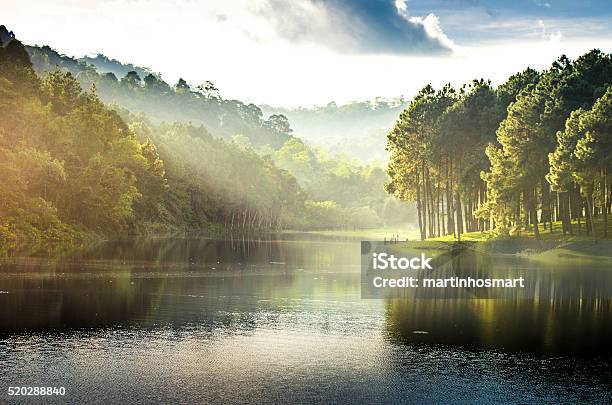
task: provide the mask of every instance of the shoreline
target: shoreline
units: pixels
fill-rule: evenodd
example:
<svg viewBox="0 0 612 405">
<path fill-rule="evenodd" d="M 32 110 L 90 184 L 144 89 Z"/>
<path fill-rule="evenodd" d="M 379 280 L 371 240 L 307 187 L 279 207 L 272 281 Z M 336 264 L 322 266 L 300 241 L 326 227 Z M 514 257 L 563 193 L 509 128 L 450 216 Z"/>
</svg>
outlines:
<svg viewBox="0 0 612 405">
<path fill-rule="evenodd" d="M 593 240 L 589 238 L 581 238 L 573 237 L 567 239 L 540 241 L 524 237 L 513 237 L 504 239 L 496 239 L 492 238 L 481 240 L 454 241 L 430 239 L 430 240 L 401 242 L 397 244 L 400 249 L 410 247 L 411 249 L 418 248 L 422 250 L 445 252 L 459 248 L 472 250 L 497 256 L 518 256 L 529 260 L 544 261 L 552 264 L 558 261 L 583 261 L 612 262 L 612 240 L 608 239 Z"/>
</svg>

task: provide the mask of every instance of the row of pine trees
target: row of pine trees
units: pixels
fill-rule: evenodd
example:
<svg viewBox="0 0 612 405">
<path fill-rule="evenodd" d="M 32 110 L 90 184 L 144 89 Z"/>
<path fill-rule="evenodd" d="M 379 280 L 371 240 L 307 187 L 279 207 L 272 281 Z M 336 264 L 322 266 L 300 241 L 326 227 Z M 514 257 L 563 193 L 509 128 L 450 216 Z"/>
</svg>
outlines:
<svg viewBox="0 0 612 405">
<path fill-rule="evenodd" d="M 612 55 L 593 50 L 574 60 L 562 56 L 548 69 L 540 72 L 529 68 L 510 77 L 507 82 L 495 88 L 486 80 L 475 80 L 459 89 L 447 85 L 437 90 L 430 85 L 425 86 L 412 100 L 388 135 L 387 148 L 391 154 L 388 170 L 391 179 L 386 185 L 387 191 L 403 200 L 416 202 L 421 239 L 452 234 L 459 240 L 464 232 L 491 231 L 497 235 L 519 234 L 527 229 L 538 239 L 543 231 L 553 232 L 553 222 L 561 221 L 563 234 L 585 233 L 594 237 L 607 237 L 607 218 L 611 208 L 611 196 L 609 170 L 612 163 Z M 603 231 L 597 236 L 596 216 L 603 222 Z"/>
</svg>

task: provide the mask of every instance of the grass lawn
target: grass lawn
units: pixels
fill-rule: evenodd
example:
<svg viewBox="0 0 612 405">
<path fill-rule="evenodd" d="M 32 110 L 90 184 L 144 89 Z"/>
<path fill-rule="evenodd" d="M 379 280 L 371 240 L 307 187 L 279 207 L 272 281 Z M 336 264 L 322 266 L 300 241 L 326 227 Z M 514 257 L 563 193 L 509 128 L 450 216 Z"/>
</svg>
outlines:
<svg viewBox="0 0 612 405">
<path fill-rule="evenodd" d="M 543 260 L 549 262 L 560 260 L 581 260 L 612 261 L 612 215 L 608 222 L 608 237 L 604 239 L 604 227 L 603 218 L 596 218 L 594 223 L 597 239 L 586 235 L 586 226 L 583 220 L 579 230 L 577 220 L 572 223 L 573 235 L 563 235 L 561 222 L 554 222 L 551 231 L 547 223 L 547 230 L 540 223 L 540 241 L 536 240 L 532 230 L 528 231 L 523 230 L 520 234 L 504 238 L 497 238 L 489 232 L 473 232 L 460 235 L 463 242 L 476 242 L 475 248 L 483 248 L 492 252 L 518 254 L 536 260 Z M 458 241 L 452 235 L 429 239 L 430 241 L 450 243 Z"/>
<path fill-rule="evenodd" d="M 562 222 L 554 222 L 552 232 L 540 223 L 540 241 L 536 240 L 532 231 L 522 230 L 520 234 L 504 238 L 496 237 L 491 232 L 469 232 L 461 235 L 461 241 L 469 244 L 471 248 L 485 250 L 491 253 L 510 254 L 516 254 L 536 260 L 545 260 L 549 262 L 557 260 L 598 260 L 612 261 L 612 215 L 608 223 L 608 239 L 603 239 L 603 218 L 595 218 L 597 241 L 586 235 L 586 226 L 583 220 L 579 232 L 577 220 L 572 223 L 573 235 L 562 235 Z M 450 235 L 425 240 L 421 242 L 418 228 L 380 228 L 372 229 L 315 231 L 310 233 L 332 236 L 378 241 L 389 240 L 395 235 L 399 235 L 399 248 L 403 245 L 407 248 L 425 251 L 443 251 L 457 247 L 457 240 Z"/>
<path fill-rule="evenodd" d="M 592 241 L 594 237 L 586 235 L 586 225 L 583 220 L 579 230 L 577 221 L 572 221 L 573 235 L 563 235 L 561 222 L 557 221 L 552 223 L 552 233 L 547 222 L 547 229 L 544 229 L 543 224 L 539 224 L 540 236 L 540 240 L 544 242 L 551 241 L 561 242 L 582 241 Z M 493 239 L 493 235 L 488 231 L 481 232 L 479 231 L 466 233 L 461 235 L 461 240 L 468 241 L 485 241 Z M 597 239 L 603 239 L 604 231 L 604 227 L 603 218 L 596 218 L 594 222 Z M 510 237 L 510 239 L 521 239 L 536 240 L 534 235 L 533 230 L 526 231 L 522 230 L 520 234 Z M 456 241 L 452 234 L 440 237 L 430 239 L 438 241 Z M 612 239 L 612 214 L 608 222 L 608 240 Z"/>
</svg>

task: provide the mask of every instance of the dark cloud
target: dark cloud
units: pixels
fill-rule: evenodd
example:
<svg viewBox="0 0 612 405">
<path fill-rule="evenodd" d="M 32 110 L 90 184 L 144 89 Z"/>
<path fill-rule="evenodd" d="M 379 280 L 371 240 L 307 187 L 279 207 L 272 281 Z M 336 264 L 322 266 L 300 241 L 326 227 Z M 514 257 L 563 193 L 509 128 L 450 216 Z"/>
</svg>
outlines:
<svg viewBox="0 0 612 405">
<path fill-rule="evenodd" d="M 452 52 L 452 42 L 448 40 L 440 28 L 437 18 L 432 14 L 423 18 L 409 15 L 409 11 L 404 7 L 411 6 L 403 1 L 386 0 L 270 0 L 261 12 L 270 22 L 281 37 L 292 42 L 314 42 L 323 44 L 340 51 L 351 53 L 402 54 L 448 54 Z"/>
</svg>

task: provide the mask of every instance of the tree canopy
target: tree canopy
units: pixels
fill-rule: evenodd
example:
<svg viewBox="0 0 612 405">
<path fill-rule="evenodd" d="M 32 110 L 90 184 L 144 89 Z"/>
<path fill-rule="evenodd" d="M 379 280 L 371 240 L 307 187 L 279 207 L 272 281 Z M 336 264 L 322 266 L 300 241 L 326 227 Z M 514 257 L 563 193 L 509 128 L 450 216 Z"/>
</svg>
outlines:
<svg viewBox="0 0 612 405">
<path fill-rule="evenodd" d="M 387 190 L 402 199 L 417 202 L 422 238 L 451 233 L 458 238 L 466 231 L 492 230 L 499 234 L 520 233 L 521 229 L 531 229 L 538 238 L 541 224 L 552 232 L 552 221 L 562 220 L 564 233 L 572 233 L 571 222 L 586 217 L 587 233 L 594 235 L 593 216 L 602 215 L 606 223 L 610 205 L 608 170 L 610 154 L 607 144 L 611 136 L 608 106 L 612 81 L 612 57 L 594 49 L 574 61 L 562 55 L 544 72 L 527 69 L 514 75 L 496 89 L 487 81 L 478 79 L 454 92 L 447 86 L 437 91 L 427 85 L 409 104 L 388 136 L 387 146 L 392 155 L 388 170 L 391 180 L 387 185 Z"/>
</svg>

